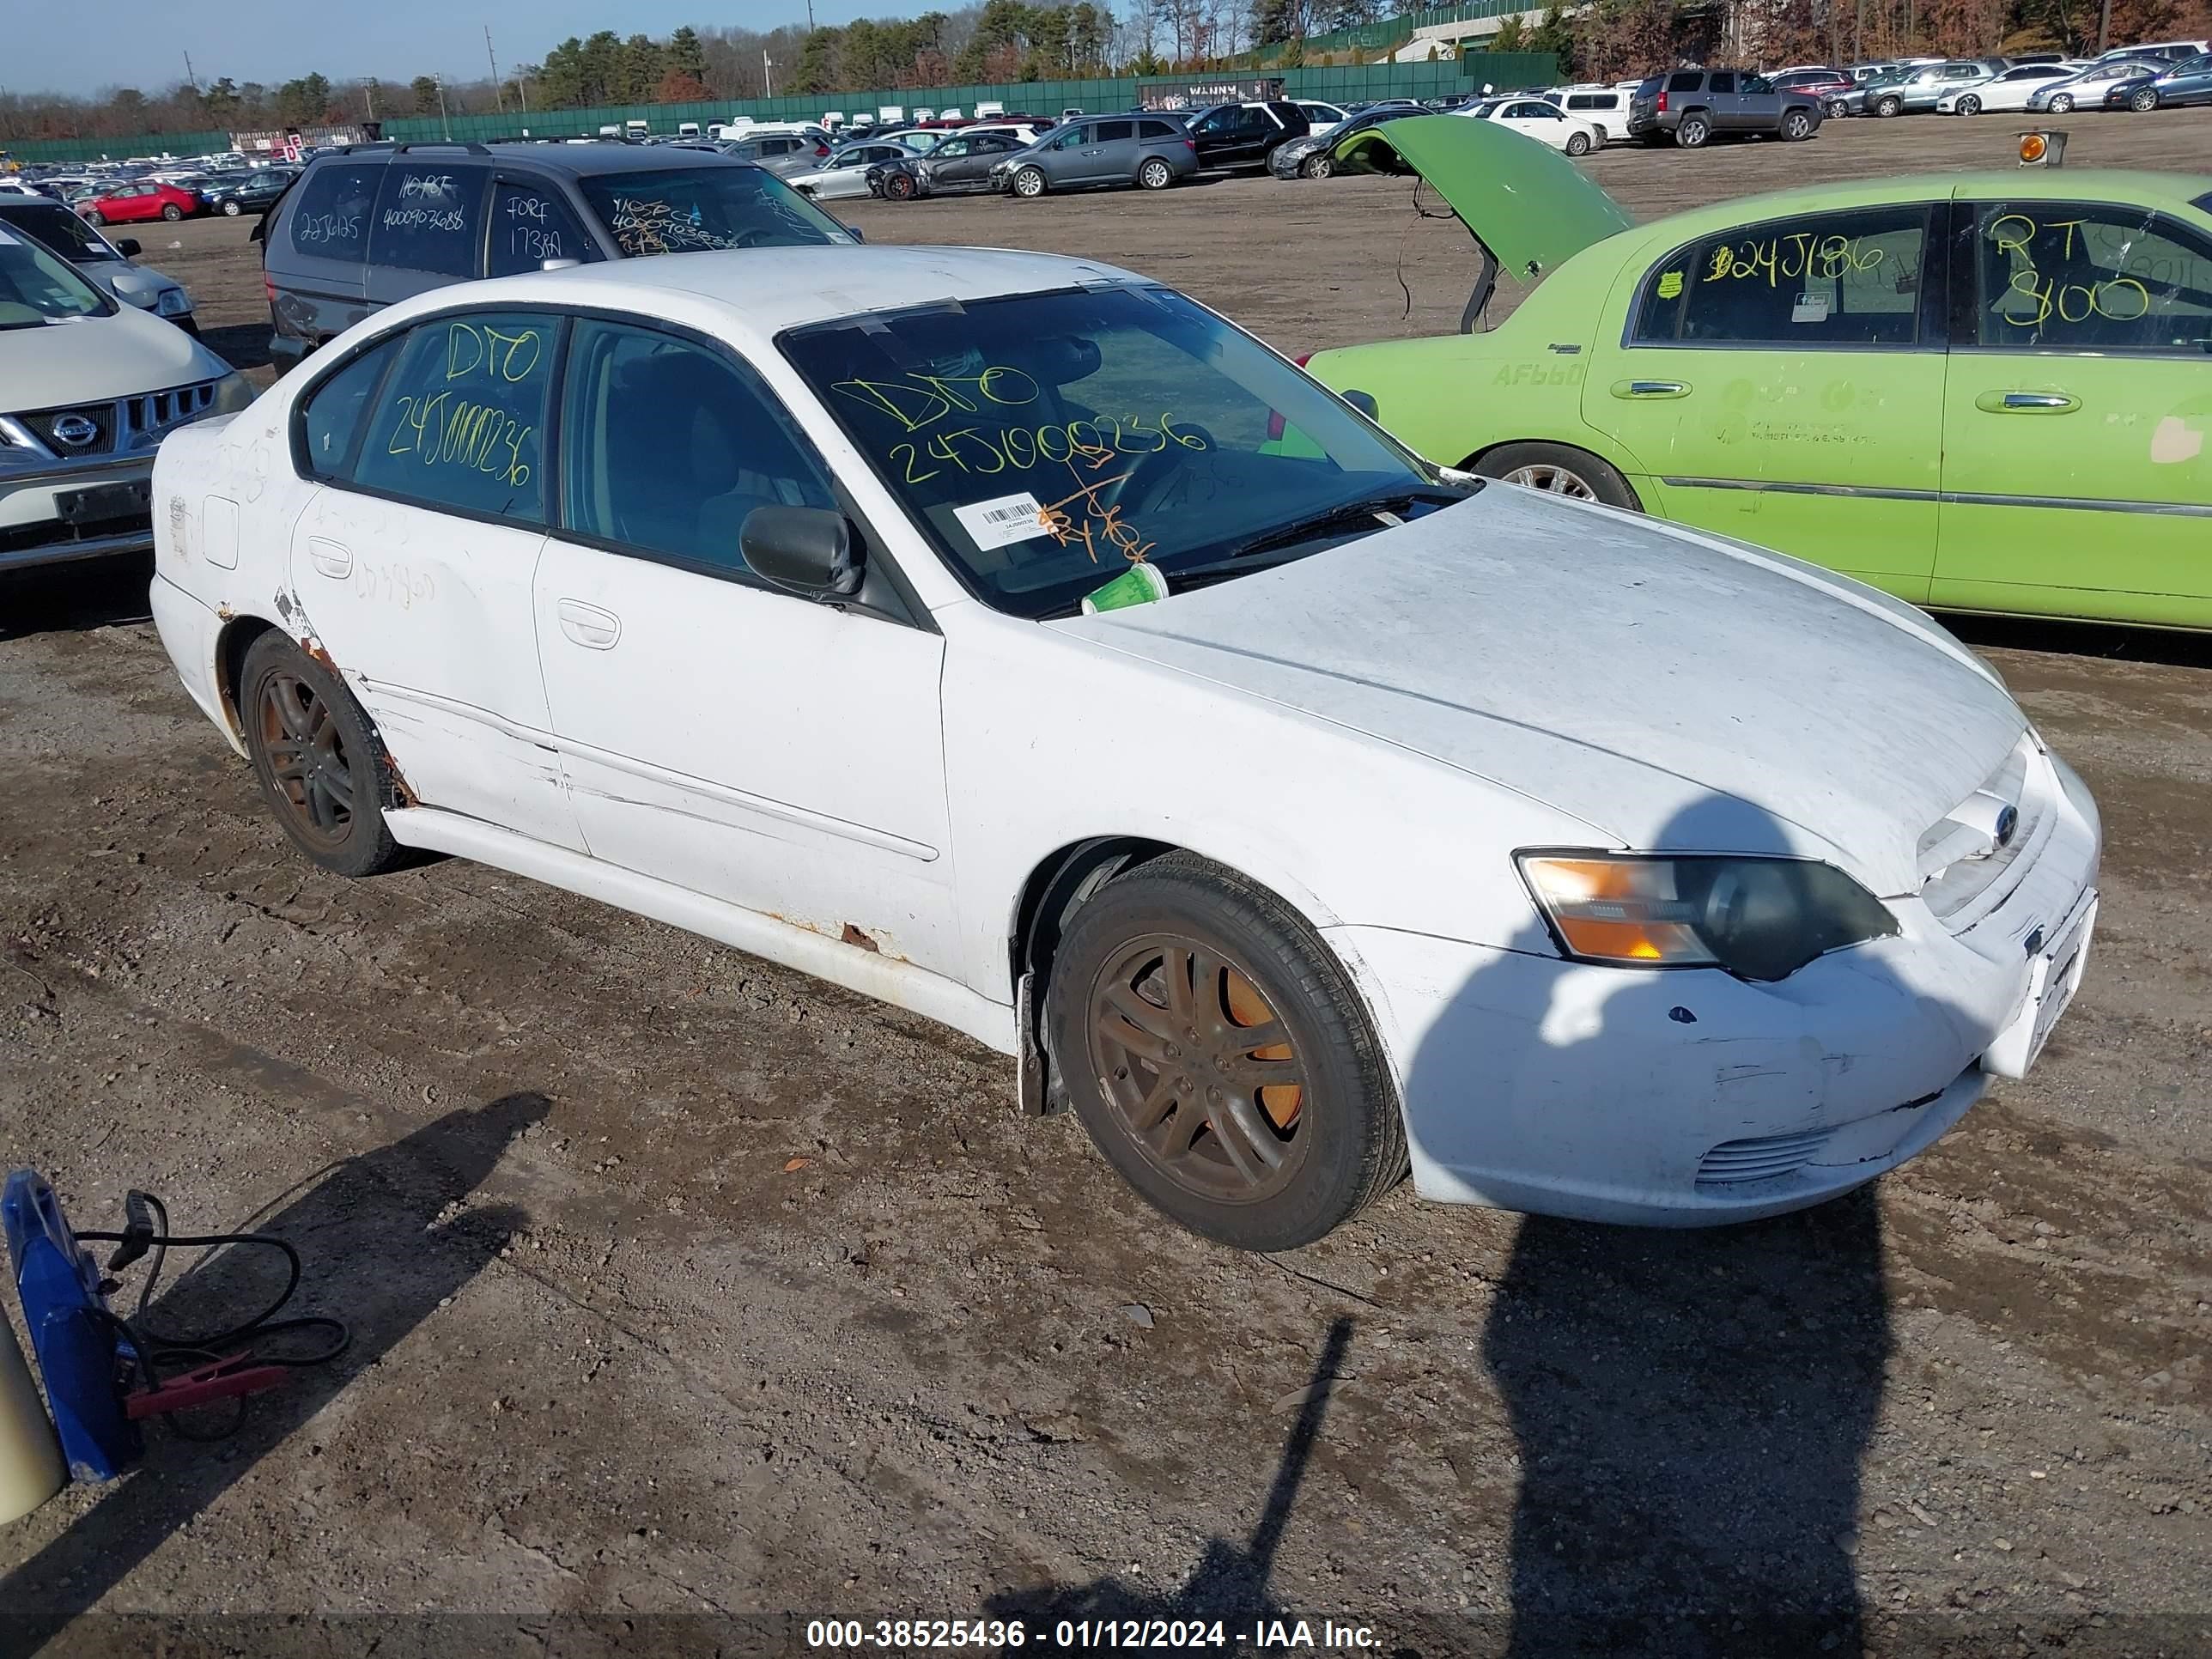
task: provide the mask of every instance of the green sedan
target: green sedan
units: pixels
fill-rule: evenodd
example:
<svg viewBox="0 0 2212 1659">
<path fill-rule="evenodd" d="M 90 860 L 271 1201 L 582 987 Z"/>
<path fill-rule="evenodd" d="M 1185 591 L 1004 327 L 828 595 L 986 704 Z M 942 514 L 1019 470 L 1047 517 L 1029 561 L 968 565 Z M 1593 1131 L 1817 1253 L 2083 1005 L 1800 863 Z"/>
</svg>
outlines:
<svg viewBox="0 0 2212 1659">
<path fill-rule="evenodd" d="M 1826 564 L 1926 606 L 2212 629 L 2212 179 L 2172 173 L 2021 169 L 1823 185 L 1731 202 L 1640 225 L 1565 159 L 1487 123 L 1433 116 L 1388 124 L 1345 140 L 1339 163 L 1422 174 L 1475 234 L 1485 268 L 1460 335 L 1371 344 L 1316 355 L 1309 369 L 1430 459 L 1527 485 L 1644 511 Z M 1500 326 L 1476 331 L 1500 270 L 1537 285 Z"/>
</svg>

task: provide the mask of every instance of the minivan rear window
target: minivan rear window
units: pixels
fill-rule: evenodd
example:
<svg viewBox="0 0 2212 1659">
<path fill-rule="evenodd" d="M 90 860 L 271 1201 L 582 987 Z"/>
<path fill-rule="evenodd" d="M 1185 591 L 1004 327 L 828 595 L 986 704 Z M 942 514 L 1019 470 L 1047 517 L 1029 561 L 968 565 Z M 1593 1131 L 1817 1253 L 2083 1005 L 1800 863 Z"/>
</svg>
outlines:
<svg viewBox="0 0 2212 1659">
<path fill-rule="evenodd" d="M 1129 121 L 1101 121 L 1097 131 L 1097 142 L 1107 143 L 1128 140 L 1134 136 L 1134 124 Z"/>
<path fill-rule="evenodd" d="M 388 167 L 377 202 L 370 246 L 374 264 L 462 278 L 476 276 L 481 235 L 484 174 L 482 168 L 441 161 L 421 163 L 397 160 Z"/>
<path fill-rule="evenodd" d="M 295 251 L 306 257 L 358 261 L 365 259 L 377 188 L 386 168 L 381 163 L 337 165 L 312 170 L 289 199 L 283 220 Z"/>
<path fill-rule="evenodd" d="M 1177 130 L 1167 122 L 1157 120 L 1145 120 L 1139 123 L 1139 137 L 1147 139 L 1170 139 L 1178 136 Z"/>
</svg>

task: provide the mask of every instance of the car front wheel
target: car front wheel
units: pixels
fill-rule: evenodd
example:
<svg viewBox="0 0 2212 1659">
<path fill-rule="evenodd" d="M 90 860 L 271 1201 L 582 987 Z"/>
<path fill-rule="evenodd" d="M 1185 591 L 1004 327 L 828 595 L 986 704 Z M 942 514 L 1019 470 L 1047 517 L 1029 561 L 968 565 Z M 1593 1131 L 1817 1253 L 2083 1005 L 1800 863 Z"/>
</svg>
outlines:
<svg viewBox="0 0 2212 1659">
<path fill-rule="evenodd" d="M 2063 114 L 2070 112 L 2074 108 L 2074 100 L 2070 95 L 2061 94 L 2053 95 L 2049 103 L 2049 112 L 2055 114 Z"/>
<path fill-rule="evenodd" d="M 1148 161 L 1140 167 L 1137 178 L 1138 184 L 1145 189 L 1155 191 L 1166 189 L 1173 181 L 1173 173 L 1169 165 L 1163 161 L 1154 159 Z"/>
<path fill-rule="evenodd" d="M 95 207 L 86 211 L 84 216 L 88 222 L 94 226 L 103 226 L 106 222 L 106 217 L 101 210 Z"/>
<path fill-rule="evenodd" d="M 264 797 L 292 842 L 320 868 L 349 877 L 368 876 L 393 866 L 402 855 L 384 820 L 384 803 L 394 798 L 393 774 L 365 715 L 337 676 L 273 629 L 261 635 L 247 651 L 240 678 L 239 705 L 248 750 Z"/>
<path fill-rule="evenodd" d="M 1708 123 L 1703 116 L 1689 115 L 1683 118 L 1676 129 L 1675 140 L 1678 146 L 1685 148 L 1696 148 L 1703 146 L 1710 137 L 1711 130 Z"/>
<path fill-rule="evenodd" d="M 1956 101 L 1956 112 L 1963 116 L 1972 116 L 1979 113 L 1983 105 L 1978 96 L 1972 94 L 1964 94 Z"/>
<path fill-rule="evenodd" d="M 1046 192 L 1047 179 L 1040 168 L 1030 166 L 1023 167 L 1017 172 L 1012 181 L 1012 187 L 1015 194 L 1024 198 L 1035 199 Z"/>
<path fill-rule="evenodd" d="M 175 222 L 180 221 L 184 215 L 182 210 L 174 204 L 167 204 L 163 206 L 161 211 L 161 216 L 166 222 Z"/>
<path fill-rule="evenodd" d="M 2130 108 L 2139 112 L 2152 111 L 2158 106 L 2158 94 L 2154 89 L 2145 88 L 2137 90 L 2130 99 Z"/>
<path fill-rule="evenodd" d="M 1588 154 L 1591 147 L 1591 141 L 1587 134 L 1577 132 L 1569 135 L 1565 145 L 1565 153 L 1571 156 L 1580 156 Z"/>
<path fill-rule="evenodd" d="M 242 211 L 241 206 L 236 200 L 226 200 L 222 205 L 222 211 L 227 216 L 239 216 Z"/>
<path fill-rule="evenodd" d="M 1299 171 L 1302 177 L 1311 179 L 1321 179 L 1331 177 L 1334 172 L 1333 158 L 1325 153 L 1308 155 L 1300 164 Z"/>
<path fill-rule="evenodd" d="M 1397 1095 L 1363 1005 L 1342 965 L 1304 920 L 1271 893 L 1194 855 L 1170 853 L 1108 883 L 1072 918 L 1054 966 L 1046 1009 L 1052 1049 L 1066 1093 L 1100 1152 L 1147 1202 L 1189 1231 L 1236 1248 L 1273 1252 L 1312 1243 L 1366 1206 L 1402 1177 L 1407 1160 Z"/>
<path fill-rule="evenodd" d="M 883 188 L 884 195 L 891 200 L 904 201 L 912 199 L 917 192 L 916 181 L 909 175 L 903 173 L 894 173 L 885 179 Z"/>
<path fill-rule="evenodd" d="M 1625 477 L 1614 467 L 1592 453 L 1565 445 L 1530 442 L 1503 445 L 1468 462 L 1466 469 L 1480 475 L 1547 493 L 1638 511 L 1642 506 Z"/>
</svg>

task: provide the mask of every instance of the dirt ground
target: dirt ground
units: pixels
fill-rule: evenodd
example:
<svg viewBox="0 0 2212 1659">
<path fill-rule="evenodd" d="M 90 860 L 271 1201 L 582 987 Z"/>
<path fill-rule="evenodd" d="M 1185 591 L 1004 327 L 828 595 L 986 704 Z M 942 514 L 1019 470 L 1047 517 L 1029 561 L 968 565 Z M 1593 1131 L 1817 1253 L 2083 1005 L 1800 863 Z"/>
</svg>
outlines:
<svg viewBox="0 0 2212 1659">
<path fill-rule="evenodd" d="M 1114 1179 L 1071 1118 L 1018 1119 L 1007 1064 L 939 1028 L 650 922 L 458 861 L 349 884 L 293 856 L 240 764 L 184 698 L 145 617 L 143 570 L 24 576 L 0 589 L 0 1157 L 45 1170 L 83 1227 L 117 1226 L 126 1188 L 157 1192 L 185 1231 L 267 1225 L 307 1255 L 306 1304 L 352 1322 L 347 1354 L 252 1402 L 230 1438 L 204 1443 L 155 1430 L 142 1472 L 108 1489 L 79 1487 L 0 1534 L 0 1654 L 763 1654 L 807 1651 L 811 1619 L 1019 1620 L 1047 1647 L 1058 1620 L 1121 1615 L 1224 1621 L 1227 1638 L 1273 1618 L 1357 1626 L 1389 1654 L 2212 1653 L 2212 642 L 2191 638 L 1983 623 L 1966 629 L 2100 796 L 2109 836 L 2102 919 L 2083 990 L 2032 1079 L 2002 1085 L 1936 1148 L 1866 1193 L 1808 1214 L 1721 1232 L 1642 1233 L 1423 1206 L 1405 1188 L 1319 1246 L 1276 1259 L 1232 1255 L 1169 1230 Z M 1111 258 L 1182 285 L 1291 351 L 1454 324 L 1472 269 L 1455 223 L 1415 217 L 1405 183 L 1229 181 L 1158 196 L 853 206 L 872 240 L 991 241 Z M 1809 145 L 1601 155 L 1591 170 L 1641 214 L 1793 181 L 2007 160 L 2014 120 L 1838 123 Z M 267 319 L 243 225 L 218 220 L 144 234 L 149 261 L 192 285 L 216 344 L 258 363 Z M 2212 168 L 2212 112 L 2078 119 L 2074 161 Z M 249 1304 L 266 1274 L 234 1257 L 157 1298 L 153 1323 L 185 1328 Z M 875 1652 L 923 1646 L 891 1626 Z"/>
</svg>

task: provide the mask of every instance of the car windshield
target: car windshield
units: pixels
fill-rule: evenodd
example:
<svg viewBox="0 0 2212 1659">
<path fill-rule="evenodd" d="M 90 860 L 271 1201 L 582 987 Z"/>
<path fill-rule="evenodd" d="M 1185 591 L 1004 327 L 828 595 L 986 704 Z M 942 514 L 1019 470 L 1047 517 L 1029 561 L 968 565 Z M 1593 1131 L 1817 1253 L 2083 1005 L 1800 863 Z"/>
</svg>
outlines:
<svg viewBox="0 0 2212 1659">
<path fill-rule="evenodd" d="M 123 257 L 75 212 L 58 204 L 9 205 L 0 210 L 0 224 L 23 233 L 69 260 L 81 262 L 118 260 Z"/>
<path fill-rule="evenodd" d="M 99 292 L 46 249 L 0 228 L 0 330 L 11 330 L 74 321 L 83 317 L 106 313 L 110 305 Z"/>
<path fill-rule="evenodd" d="M 581 177 L 577 183 L 624 255 L 636 256 L 742 247 L 821 245 L 851 241 L 842 227 L 769 172 L 750 166 L 723 165 Z"/>
<path fill-rule="evenodd" d="M 969 588 L 996 610 L 1033 618 L 1063 613 L 1140 557 L 1170 579 L 1216 580 L 1275 562 L 1333 533 L 1307 522 L 1346 513 L 1334 536 L 1359 532 L 1363 502 L 1411 517 L 1455 500 L 1457 492 L 1324 389 L 1237 329 L 1171 289 L 1130 283 L 932 306 L 811 326 L 782 335 L 779 345 Z"/>
</svg>

